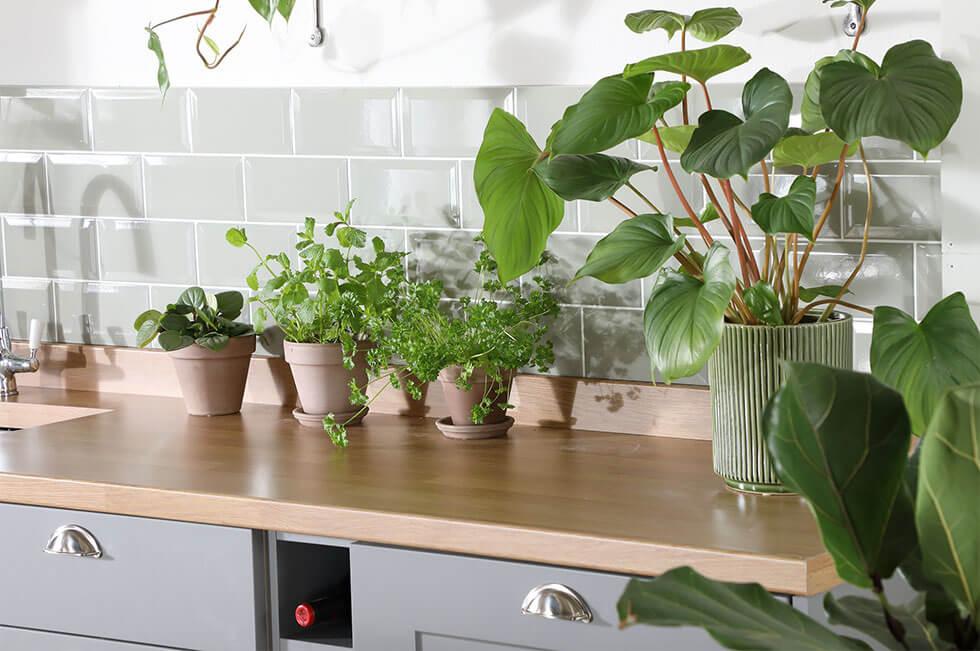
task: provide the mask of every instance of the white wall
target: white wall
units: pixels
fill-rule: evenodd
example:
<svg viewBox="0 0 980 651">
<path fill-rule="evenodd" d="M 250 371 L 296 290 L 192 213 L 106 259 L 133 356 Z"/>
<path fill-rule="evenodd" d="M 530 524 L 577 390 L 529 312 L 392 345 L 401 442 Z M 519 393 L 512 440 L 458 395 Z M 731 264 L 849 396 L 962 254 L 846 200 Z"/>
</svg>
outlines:
<svg viewBox="0 0 980 651">
<path fill-rule="evenodd" d="M 192 53 L 195 26 L 189 22 L 161 29 L 175 85 L 315 86 L 588 84 L 631 61 L 665 51 L 664 36 L 634 35 L 621 24 L 628 11 L 656 7 L 688 12 L 716 4 L 706 0 L 350 0 L 321 0 L 328 42 L 318 49 L 305 44 L 311 26 L 312 0 L 297 0 L 293 22 L 288 27 L 278 24 L 270 31 L 243 0 L 226 0 L 213 34 L 224 45 L 247 23 L 244 45 L 216 72 L 205 71 Z M 154 61 L 146 49 L 143 28 L 147 22 L 210 6 L 210 0 L 39 0 L 6 3 L 0 27 L 0 84 L 115 86 L 145 86 L 154 83 Z M 841 29 L 845 9 L 830 9 L 816 0 L 728 0 L 743 13 L 747 22 L 731 41 L 747 48 L 757 60 L 727 77 L 736 81 L 766 64 L 792 80 L 802 80 L 815 59 L 849 44 Z M 878 57 L 892 43 L 919 36 L 939 45 L 939 3 L 934 0 L 890 0 L 876 4 L 865 50 Z"/>
</svg>

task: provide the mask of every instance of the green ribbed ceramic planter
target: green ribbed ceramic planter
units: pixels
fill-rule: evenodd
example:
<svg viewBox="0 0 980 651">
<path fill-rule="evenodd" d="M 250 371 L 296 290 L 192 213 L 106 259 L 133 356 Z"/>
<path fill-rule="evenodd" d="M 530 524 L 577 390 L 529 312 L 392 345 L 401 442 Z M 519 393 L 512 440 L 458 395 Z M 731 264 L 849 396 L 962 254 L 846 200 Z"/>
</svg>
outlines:
<svg viewBox="0 0 980 651">
<path fill-rule="evenodd" d="M 753 326 L 725 324 L 721 342 L 708 364 L 713 414 L 713 448 L 714 470 L 731 488 L 745 492 L 774 494 L 790 492 L 778 480 L 765 447 L 761 429 L 763 410 L 772 396 L 782 384 L 781 361 L 802 361 L 819 363 L 840 368 L 851 369 L 853 365 L 853 324 L 850 315 L 836 314 L 825 323 L 806 323 L 795 326 Z"/>
</svg>

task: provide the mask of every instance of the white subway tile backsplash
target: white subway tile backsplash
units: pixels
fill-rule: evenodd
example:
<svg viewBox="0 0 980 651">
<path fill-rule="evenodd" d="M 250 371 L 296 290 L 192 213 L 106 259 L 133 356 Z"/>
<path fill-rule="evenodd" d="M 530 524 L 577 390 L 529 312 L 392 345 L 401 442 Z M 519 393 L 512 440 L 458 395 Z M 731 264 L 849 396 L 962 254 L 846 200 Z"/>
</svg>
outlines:
<svg viewBox="0 0 980 651">
<path fill-rule="evenodd" d="M 192 141 L 193 151 L 207 153 L 292 154 L 290 94 L 289 89 L 243 89 L 197 88 L 189 91 Z"/>
<path fill-rule="evenodd" d="M 870 236 L 875 239 L 919 240 L 936 241 L 940 240 L 942 204 L 939 169 L 933 166 L 916 163 L 876 163 L 871 166 L 873 207 Z M 844 231 L 846 238 L 861 240 L 866 220 L 868 192 L 867 178 L 861 164 L 848 164 L 848 191 L 845 196 L 844 213 Z"/>
<path fill-rule="evenodd" d="M 94 344 L 131 347 L 136 345 L 136 335 L 133 325 L 135 318 L 149 307 L 148 298 L 149 292 L 147 286 L 124 285 L 84 282 L 55 282 L 55 300 L 58 317 L 58 340 L 71 343 Z"/>
<path fill-rule="evenodd" d="M 608 285 L 592 278 L 585 278 L 571 282 L 600 237 L 591 235 L 554 234 L 549 241 L 548 251 L 552 254 L 553 261 L 530 273 L 543 275 L 554 283 L 560 299 L 564 303 L 595 306 L 618 306 L 638 308 L 642 306 L 641 285 L 639 280 L 619 285 Z"/>
<path fill-rule="evenodd" d="M 7 149 L 54 150 L 89 150 L 91 146 L 88 129 L 87 91 L 80 89 L 65 89 L 0 87 L 0 146 Z"/>
<path fill-rule="evenodd" d="M 930 309 L 943 298 L 943 259 L 941 245 L 937 244 L 916 244 L 915 248 L 916 306 L 916 315 L 918 319 L 922 319 Z"/>
<path fill-rule="evenodd" d="M 51 188 L 50 209 L 52 213 L 60 215 L 123 217 L 143 217 L 142 183 L 139 157 L 132 156 L 80 154 L 48 154 L 48 173 Z"/>
<path fill-rule="evenodd" d="M 239 157 L 223 156 L 152 156 L 144 156 L 144 171 L 147 209 L 147 217 L 152 219 L 213 220 L 241 221 L 244 217 L 244 192 L 242 162 Z"/>
<path fill-rule="evenodd" d="M 482 283 L 479 274 L 474 271 L 474 264 L 482 247 L 473 240 L 477 233 L 467 231 L 409 231 L 408 236 L 409 251 L 411 255 L 408 260 L 408 276 L 415 281 L 442 280 L 446 295 L 453 298 L 464 296 L 475 296 L 480 292 Z"/>
<path fill-rule="evenodd" d="M 42 340 L 47 341 L 57 341 L 55 322 L 54 304 L 51 281 L 15 278 L 5 278 L 3 282 L 3 311 L 12 339 L 28 339 L 30 320 L 37 318 L 43 323 Z"/>
<path fill-rule="evenodd" d="M 351 178 L 352 196 L 357 199 L 353 212 L 356 223 L 363 225 L 429 227 L 459 227 L 459 182 L 456 161 L 416 160 L 352 160 L 351 165 Z"/>
<path fill-rule="evenodd" d="M 662 170 L 658 172 L 647 171 L 641 172 L 632 178 L 632 184 L 663 213 L 681 217 L 687 214 L 666 174 Z M 609 201 L 597 202 L 580 201 L 580 230 L 584 232 L 605 234 L 612 230 L 629 216 Z M 703 194 L 700 183 L 696 176 L 685 173 L 678 164 L 673 164 L 672 169 L 685 196 L 694 210 L 700 212 L 704 205 Z M 625 189 L 616 197 L 639 214 L 652 212 L 651 208 L 630 190 Z"/>
<path fill-rule="evenodd" d="M 643 330 L 643 310 L 623 310 L 584 308 L 584 318 L 585 373 L 587 377 L 625 380 L 649 381 L 651 372 L 650 361 L 646 351 Z"/>
<path fill-rule="evenodd" d="M 94 140 L 94 148 L 99 151 L 149 152 L 156 153 L 188 153 L 191 148 L 187 106 L 188 94 L 187 89 L 171 88 L 162 100 L 158 89 L 97 89 L 91 91 Z"/>
<path fill-rule="evenodd" d="M 397 101 L 397 89 L 374 88 L 368 89 L 331 88 L 327 89 L 297 89 L 292 92 L 295 127 L 295 146 L 297 154 L 396 156 L 401 153 L 400 128 Z"/>
<path fill-rule="evenodd" d="M 0 153 L 0 212 L 27 214 L 44 214 L 48 212 L 48 205 L 43 155 L 35 153 Z"/>
<path fill-rule="evenodd" d="M 194 224 L 187 222 L 151 222 L 143 220 L 100 220 L 98 224 L 102 263 L 102 279 L 109 281 L 174 283 L 186 286 L 195 284 L 197 280 Z"/>
<path fill-rule="evenodd" d="M 94 220 L 58 217 L 5 216 L 4 221 L 4 242 L 6 262 L 5 274 L 13 276 L 66 279 L 98 279 L 98 264 L 97 239 Z"/>
<path fill-rule="evenodd" d="M 912 244 L 872 242 L 869 246 L 867 256 L 861 272 L 852 285 L 852 294 L 848 295 L 848 301 L 870 308 L 880 305 L 895 306 L 911 314 L 915 312 L 915 252 Z M 804 272 L 804 286 L 842 285 L 850 275 L 859 260 L 860 244 L 821 241 L 817 244 Z"/>
<path fill-rule="evenodd" d="M 266 221 L 302 223 L 307 216 L 322 218 L 332 217 L 334 211 L 342 210 L 348 201 L 349 185 L 347 163 L 342 159 L 287 157 L 248 157 L 245 162 L 245 176 L 247 221 Z"/>
<path fill-rule="evenodd" d="M 469 89 L 407 89 L 403 90 L 405 147 L 405 154 L 409 156 L 475 156 L 479 148 L 488 118 L 495 108 L 510 110 L 511 88 L 473 88 Z"/>
</svg>

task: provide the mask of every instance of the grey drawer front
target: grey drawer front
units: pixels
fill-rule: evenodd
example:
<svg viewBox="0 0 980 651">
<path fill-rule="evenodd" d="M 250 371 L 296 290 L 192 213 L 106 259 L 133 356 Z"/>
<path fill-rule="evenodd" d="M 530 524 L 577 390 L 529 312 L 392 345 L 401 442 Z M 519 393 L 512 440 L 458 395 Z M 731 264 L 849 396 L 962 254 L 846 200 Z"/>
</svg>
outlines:
<svg viewBox="0 0 980 651">
<path fill-rule="evenodd" d="M 163 648 L 92 638 L 84 638 L 41 631 L 37 631 L 4 627 L 0 626 L 0 649 L 7 651 L 151 651 Z"/>
<path fill-rule="evenodd" d="M 248 530 L 0 503 L 0 625 L 38 629 L 204 651 L 250 650 L 256 648 L 256 608 L 252 532 Z M 42 549 L 53 531 L 64 524 L 76 524 L 90 531 L 102 546 L 104 557 L 97 559 L 45 554 Z"/>
<path fill-rule="evenodd" d="M 619 631 L 616 604 L 629 578 L 622 576 L 520 563 L 401 549 L 357 543 L 351 546 L 351 568 L 354 641 L 356 651 L 441 651 L 445 650 L 500 651 L 504 649 L 543 651 L 655 651 L 659 650 L 714 651 L 722 648 L 701 630 L 636 626 Z M 521 614 L 521 606 L 526 594 L 536 586 L 558 582 L 578 592 L 592 609 L 595 619 L 589 624 L 551 620 Z"/>
</svg>

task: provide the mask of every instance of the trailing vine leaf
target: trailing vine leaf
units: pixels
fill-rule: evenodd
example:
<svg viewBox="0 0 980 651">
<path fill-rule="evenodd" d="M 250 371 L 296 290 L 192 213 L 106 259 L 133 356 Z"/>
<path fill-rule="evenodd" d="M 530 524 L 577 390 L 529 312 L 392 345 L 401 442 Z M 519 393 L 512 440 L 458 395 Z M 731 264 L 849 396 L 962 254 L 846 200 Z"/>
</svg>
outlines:
<svg viewBox="0 0 980 651">
<path fill-rule="evenodd" d="M 287 21 L 289 20 L 295 4 L 295 0 L 279 0 L 276 8 L 279 14 Z"/>
<path fill-rule="evenodd" d="M 783 320 L 778 297 L 772 287 L 764 281 L 760 281 L 744 291 L 744 300 L 751 313 L 762 323 L 772 326 L 781 326 L 785 324 Z"/>
<path fill-rule="evenodd" d="M 764 67 L 743 88 L 742 99 L 745 121 L 732 114 L 722 110 L 709 111 L 701 115 L 698 127 L 694 132 L 689 145 L 681 158 L 681 164 L 686 171 L 700 173 L 724 180 L 736 175 L 746 176 L 749 170 L 767 155 L 782 138 L 788 128 L 793 99 L 788 83 L 781 76 Z"/>
<path fill-rule="evenodd" d="M 496 260 L 501 281 L 506 282 L 518 277 L 538 264 L 547 242 L 548 236 L 560 225 L 564 211 L 564 202 L 546 186 L 532 169 L 541 159 L 541 152 L 521 122 L 515 117 L 500 109 L 495 109 L 488 122 L 481 147 L 477 156 L 474 171 L 475 188 L 485 216 L 483 239 Z"/>
<path fill-rule="evenodd" d="M 960 114 L 963 96 L 962 80 L 954 65 L 937 57 L 931 45 L 925 41 L 917 40 L 892 47 L 885 56 L 880 71 L 875 73 L 858 64 L 844 61 L 830 63 L 822 69 L 820 87 L 821 110 L 829 127 L 846 142 L 855 142 L 862 138 L 876 136 L 902 141 L 924 157 L 945 139 Z"/>
<path fill-rule="evenodd" d="M 872 372 L 879 380 L 895 388 L 902 394 L 915 433 L 921 434 L 925 431 L 942 396 L 951 387 L 980 381 L 980 333 L 972 317 L 964 295 L 956 292 L 933 306 L 920 323 L 897 308 L 882 306 L 875 310 L 870 360 Z"/>
<path fill-rule="evenodd" d="M 753 219 L 765 233 L 772 235 L 784 233 L 798 233 L 812 241 L 815 221 L 816 181 L 808 176 L 799 176 L 792 184 L 788 194 L 782 198 L 769 193 L 762 193 L 751 211 Z"/>
<path fill-rule="evenodd" d="M 644 318 L 645 338 L 653 373 L 659 370 L 666 382 L 689 376 L 700 371 L 720 342 L 725 312 L 735 290 L 736 280 L 727 248 L 716 242 L 709 250 L 703 263 L 703 278 L 698 278 L 672 271 L 665 271 L 654 288 L 645 309 Z"/>
<path fill-rule="evenodd" d="M 623 76 L 628 78 L 659 71 L 670 72 L 679 75 L 684 75 L 704 84 L 712 78 L 748 62 L 752 57 L 742 48 L 729 45 L 714 45 L 707 48 L 666 54 L 652 57 L 626 66 Z"/>
<path fill-rule="evenodd" d="M 835 298 L 839 295 L 844 286 L 838 285 L 824 285 L 808 288 L 800 286 L 799 293 L 800 299 L 805 302 L 810 302 L 815 300 L 820 297 Z M 844 294 L 852 294 L 851 290 L 847 290 Z"/>
<path fill-rule="evenodd" d="M 220 48 L 216 42 L 210 37 L 205 34 L 202 37 L 205 43 L 215 56 L 220 55 Z"/>
<path fill-rule="evenodd" d="M 616 606 L 621 626 L 644 624 L 656 626 L 691 626 L 703 628 L 721 645 L 731 649 L 759 651 L 785 651 L 790 648 L 799 651 L 846 651 L 871 650 L 862 642 L 839 636 L 787 603 L 775 597 L 757 583 L 729 583 L 710 580 L 688 567 L 680 567 L 669 571 L 654 580 L 631 579 Z"/>
<path fill-rule="evenodd" d="M 566 201 L 582 200 L 593 201 L 603 201 L 614 194 L 627 183 L 632 176 L 643 171 L 656 170 L 657 168 L 632 161 L 628 159 L 599 154 L 587 155 L 560 155 L 540 163 L 533 168 L 535 172 L 551 190 Z"/>
<path fill-rule="evenodd" d="M 857 586 L 871 588 L 873 577 L 888 578 L 915 546 L 915 534 L 906 519 L 912 508 L 903 481 L 911 435 L 901 396 L 869 375 L 814 364 L 786 362 L 783 367 L 784 386 L 771 400 L 764 416 L 764 436 L 778 476 L 790 488 L 806 498 L 817 521 L 824 544 L 834 560 L 839 577 Z M 905 516 L 906 520 L 895 527 L 892 522 Z"/>
<path fill-rule="evenodd" d="M 169 75 L 161 42 L 157 33 L 151 28 L 147 26 L 148 38 L 147 48 L 154 53 L 158 61 L 157 84 L 162 96 L 165 97 L 170 85 Z"/>
<path fill-rule="evenodd" d="M 736 9 L 729 7 L 722 8 L 709 8 L 697 11 L 687 20 L 687 30 L 689 34 L 704 42 L 714 42 L 723 38 L 739 27 L 742 23 L 742 17 Z"/>
<path fill-rule="evenodd" d="M 585 265 L 576 273 L 575 280 L 589 276 L 594 277 L 606 283 L 617 284 L 649 276 L 659 270 L 684 246 L 685 236 L 673 233 L 673 219 L 669 215 L 645 214 L 621 222 L 609 235 L 599 241 L 589 255 Z"/>
<path fill-rule="evenodd" d="M 833 56 L 824 57 L 818 60 L 813 70 L 808 76 L 804 88 L 804 93 L 801 106 L 802 124 L 804 130 L 813 133 L 824 131 L 827 127 L 820 106 L 820 90 L 822 69 L 827 65 L 836 61 L 849 61 L 863 67 L 877 75 L 880 68 L 876 62 L 862 53 L 853 51 L 849 49 L 843 49 Z"/>
<path fill-rule="evenodd" d="M 691 85 L 680 82 L 670 82 L 653 86 L 653 75 L 647 74 L 626 79 L 621 75 L 614 75 L 602 79 L 583 95 L 579 102 L 567 108 L 561 120 L 554 125 L 546 146 L 552 156 L 563 154 L 590 154 L 605 151 L 627 140 L 649 131 L 665 113 L 682 102 Z"/>
<path fill-rule="evenodd" d="M 925 618 L 925 601 L 918 598 L 906 606 L 890 606 L 890 613 L 904 626 L 906 647 L 898 642 L 889 630 L 882 611 L 882 607 L 879 600 L 850 595 L 838 599 L 829 591 L 825 596 L 823 602 L 830 624 L 838 626 L 846 626 L 866 634 L 887 648 L 896 651 L 939 651 L 945 647 L 940 640 L 937 629 Z"/>
<path fill-rule="evenodd" d="M 773 151 L 773 164 L 777 167 L 784 167 L 797 166 L 807 169 L 812 169 L 817 166 L 838 161 L 845 144 L 835 133 L 831 132 L 826 133 L 794 135 L 786 137 L 777 144 Z M 856 144 L 848 148 L 848 156 L 854 153 L 857 148 Z"/>
<path fill-rule="evenodd" d="M 671 127 L 662 127 L 658 129 L 660 135 L 666 150 L 679 154 L 683 154 L 690 142 L 692 136 L 696 128 L 696 125 L 680 125 Z M 656 136 L 650 131 L 640 135 L 639 139 L 655 145 L 657 144 Z"/>
<path fill-rule="evenodd" d="M 267 21 L 271 22 L 271 21 L 275 14 L 275 7 L 272 3 L 272 0 L 248 0 L 250 5 L 252 6 L 255 11 Z"/>
<path fill-rule="evenodd" d="M 668 39 L 672 38 L 679 31 L 683 29 L 686 23 L 686 17 L 675 12 L 663 10 L 647 10 L 628 14 L 625 18 L 625 23 L 628 28 L 637 33 L 642 33 L 662 28 L 668 35 Z"/>
</svg>

